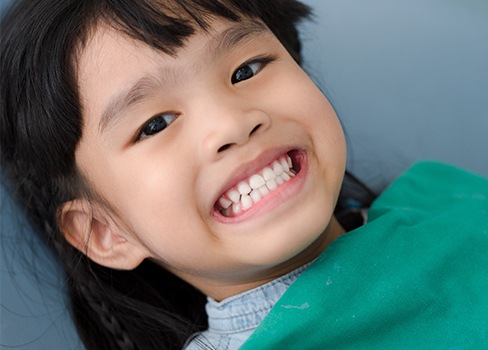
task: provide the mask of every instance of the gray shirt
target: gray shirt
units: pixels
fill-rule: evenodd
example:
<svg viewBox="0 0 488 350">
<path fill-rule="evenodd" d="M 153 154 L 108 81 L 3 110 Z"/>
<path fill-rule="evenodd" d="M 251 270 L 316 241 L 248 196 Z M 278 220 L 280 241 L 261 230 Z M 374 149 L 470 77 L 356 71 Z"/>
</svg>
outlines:
<svg viewBox="0 0 488 350">
<path fill-rule="evenodd" d="M 228 298 L 220 302 L 208 298 L 206 306 L 209 327 L 206 331 L 196 334 L 190 338 L 184 348 L 186 350 L 214 349 L 223 350 L 231 350 L 238 349 L 250 336 L 266 316 L 278 300 L 285 292 L 292 283 L 296 280 L 309 264 L 307 264 L 277 279 L 256 288 Z"/>
</svg>

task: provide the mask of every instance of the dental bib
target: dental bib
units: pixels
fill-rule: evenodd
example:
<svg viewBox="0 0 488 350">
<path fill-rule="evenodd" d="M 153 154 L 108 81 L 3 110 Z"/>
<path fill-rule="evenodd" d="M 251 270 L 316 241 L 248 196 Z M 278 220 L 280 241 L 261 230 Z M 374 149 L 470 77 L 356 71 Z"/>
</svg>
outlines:
<svg viewBox="0 0 488 350">
<path fill-rule="evenodd" d="M 405 173 L 379 197 L 369 211 L 369 224 L 343 235 L 331 244 L 285 293 L 241 349 L 326 349 L 330 350 L 365 349 L 488 349 L 488 180 L 449 166 L 433 163 L 420 163 Z"/>
</svg>

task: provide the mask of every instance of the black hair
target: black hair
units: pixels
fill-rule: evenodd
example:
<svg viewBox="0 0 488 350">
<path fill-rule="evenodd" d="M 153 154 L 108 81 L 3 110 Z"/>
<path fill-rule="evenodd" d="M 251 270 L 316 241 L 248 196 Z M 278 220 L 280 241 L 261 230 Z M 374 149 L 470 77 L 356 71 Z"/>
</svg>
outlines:
<svg viewBox="0 0 488 350">
<path fill-rule="evenodd" d="M 95 195 L 77 169 L 75 161 L 75 149 L 82 136 L 83 123 L 76 79 L 75 65 L 76 57 L 90 33 L 100 21 L 104 21 L 128 35 L 166 53 L 174 54 L 197 29 L 207 29 L 211 19 L 217 17 L 232 21 L 241 21 L 244 17 L 261 19 L 278 38 L 296 61 L 301 61 L 297 23 L 310 15 L 310 8 L 296 0 L 29 0 L 18 0 L 2 20 L 0 74 L 2 78 L 0 113 L 1 122 L 0 153 L 3 169 L 9 177 L 11 187 L 24 208 L 36 231 L 40 233 L 57 256 L 66 273 L 71 308 L 79 334 L 87 349 L 180 349 L 191 334 L 206 328 L 205 296 L 190 285 L 149 261 L 144 262 L 133 271 L 118 271 L 100 266 L 89 259 L 66 241 L 58 226 L 60 205 L 68 201 L 79 197 L 91 198 Z M 345 199 L 351 196 L 342 192 L 338 207 L 345 217 L 354 211 Z M 360 207 L 369 204 L 372 198 L 368 194 L 358 202 Z"/>
</svg>

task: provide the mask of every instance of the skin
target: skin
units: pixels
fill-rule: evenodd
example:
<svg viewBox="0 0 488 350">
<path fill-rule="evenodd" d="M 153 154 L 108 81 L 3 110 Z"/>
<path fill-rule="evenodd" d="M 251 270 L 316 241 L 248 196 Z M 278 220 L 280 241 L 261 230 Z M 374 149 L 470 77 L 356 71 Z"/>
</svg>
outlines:
<svg viewBox="0 0 488 350">
<path fill-rule="evenodd" d="M 336 238 L 344 232 L 332 215 L 344 175 L 346 147 L 341 126 L 329 102 L 269 30 L 249 35 L 224 50 L 218 50 L 220 34 L 236 24 L 216 21 L 208 32 L 194 34 L 173 57 L 131 39 L 101 23 L 78 55 L 77 68 L 84 124 L 83 136 L 76 152 L 77 165 L 93 189 L 104 200 L 92 203 L 79 199 L 65 204 L 63 211 L 63 228 L 68 240 L 94 260 L 111 268 L 132 269 L 144 259 L 151 259 L 217 300 L 257 287 L 314 259 Z M 297 149 L 306 155 L 306 169 L 302 170 L 299 179 L 284 189 L 279 188 L 250 215 L 227 221 L 215 215 L 214 204 L 221 194 L 252 169 L 263 167 L 270 156 Z M 160 84 L 151 87 L 138 103 L 115 113 L 111 121 L 101 130 L 102 115 L 115 97 L 124 93 L 146 74 L 158 77 Z M 155 115 L 172 112 L 175 120 L 162 131 L 136 141 L 138 133 Z M 247 60 L 272 55 L 274 62 L 252 65 L 255 75 L 233 85 L 232 76 Z"/>
</svg>

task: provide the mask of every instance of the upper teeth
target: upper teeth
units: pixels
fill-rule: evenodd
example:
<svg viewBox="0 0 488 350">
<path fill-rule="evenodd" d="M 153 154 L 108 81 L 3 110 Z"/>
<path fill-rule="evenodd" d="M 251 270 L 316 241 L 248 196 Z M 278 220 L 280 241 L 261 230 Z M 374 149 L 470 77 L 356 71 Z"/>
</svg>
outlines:
<svg viewBox="0 0 488 350">
<path fill-rule="evenodd" d="M 233 188 L 229 190 L 220 198 L 218 202 L 222 209 L 221 211 L 223 215 L 228 216 L 232 213 L 237 214 L 250 208 L 268 194 L 279 186 L 288 181 L 295 175 L 292 169 L 292 162 L 290 157 L 287 155 L 274 162 L 257 173 L 249 177 L 246 181 L 242 181 Z"/>
</svg>

